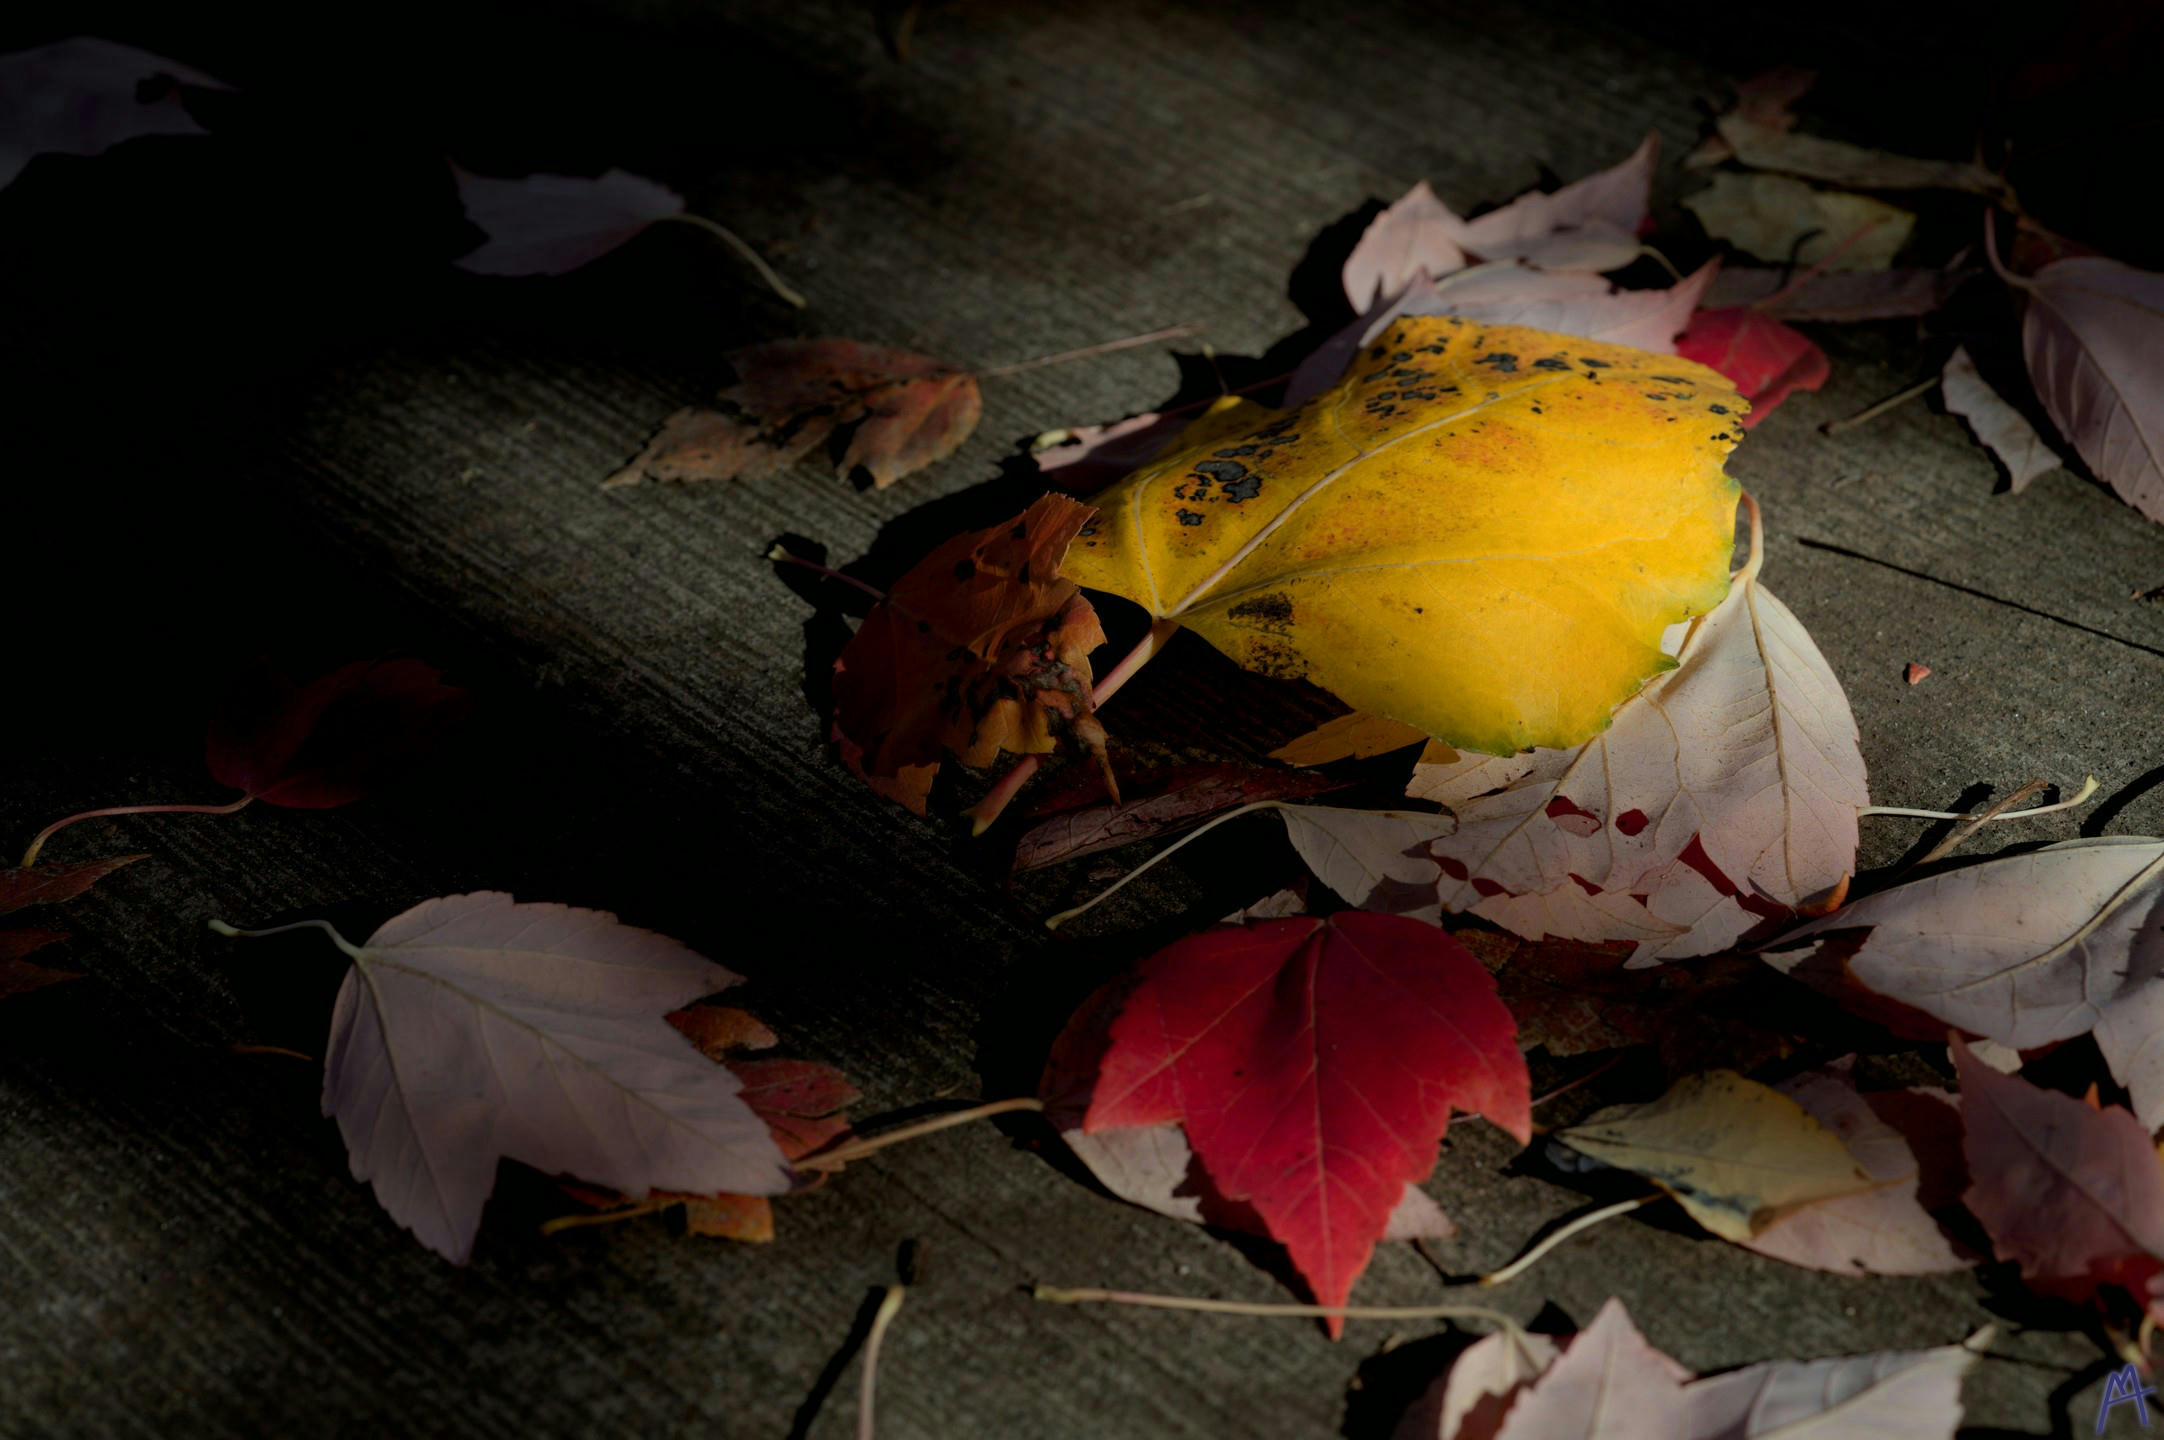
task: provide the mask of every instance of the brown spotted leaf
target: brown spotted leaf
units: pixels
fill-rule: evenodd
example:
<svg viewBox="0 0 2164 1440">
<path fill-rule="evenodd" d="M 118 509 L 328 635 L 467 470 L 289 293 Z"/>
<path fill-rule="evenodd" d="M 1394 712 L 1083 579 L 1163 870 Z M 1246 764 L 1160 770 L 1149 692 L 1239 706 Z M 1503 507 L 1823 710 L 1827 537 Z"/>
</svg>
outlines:
<svg viewBox="0 0 2164 1440">
<path fill-rule="evenodd" d="M 833 736 L 849 766 L 881 793 L 922 815 L 934 772 L 949 751 L 971 765 L 989 765 L 1001 752 L 1042 753 L 1053 750 L 1058 734 L 1070 731 L 1093 751 L 1102 752 L 1102 730 L 1092 713 L 1089 653 L 1105 641 L 1093 608 L 1059 569 L 1068 546 L 1096 512 L 1064 496 L 1047 495 L 1014 520 L 951 539 L 906 574 L 870 613 L 835 664 Z"/>
<path fill-rule="evenodd" d="M 634 484 L 644 476 L 666 481 L 757 478 L 778 473 L 830 440 L 838 448 L 837 471 L 845 475 L 862 466 L 881 488 L 952 453 L 970 437 L 981 415 L 981 396 L 975 375 L 914 352 L 840 339 L 779 341 L 733 351 L 727 358 L 739 375 L 737 383 L 721 391 L 717 409 L 686 408 L 671 415 L 645 449 L 605 484 Z"/>
</svg>

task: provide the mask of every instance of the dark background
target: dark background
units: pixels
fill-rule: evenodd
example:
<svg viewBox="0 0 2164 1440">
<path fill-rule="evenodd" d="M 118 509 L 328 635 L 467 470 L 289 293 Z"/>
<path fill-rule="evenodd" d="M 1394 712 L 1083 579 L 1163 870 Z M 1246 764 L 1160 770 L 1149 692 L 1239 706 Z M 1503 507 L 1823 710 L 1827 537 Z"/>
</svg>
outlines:
<svg viewBox="0 0 2164 1440">
<path fill-rule="evenodd" d="M 816 1406 L 819 1380 L 902 1240 L 925 1242 L 926 1276 L 892 1339 L 884 1435 L 1368 1435 L 1437 1359 L 1431 1342 L 1377 1361 L 1386 1326 L 1331 1347 L 1309 1328 L 1046 1310 L 1017 1295 L 1026 1280 L 1285 1298 L 1222 1240 L 1118 1206 L 1031 1154 L 1032 1126 L 968 1130 L 877 1161 L 781 1211 L 771 1249 L 685 1239 L 657 1220 L 541 1240 L 532 1223 L 564 1207 L 544 1183 L 509 1166 L 469 1270 L 422 1253 L 351 1180 L 307 1065 L 227 1054 L 234 1040 L 318 1050 L 340 960 L 313 936 L 235 949 L 202 926 L 331 915 L 355 938 L 421 897 L 483 887 L 614 910 L 730 964 L 791 1052 L 844 1065 L 877 1110 L 1030 1088 L 1044 1042 L 1073 1001 L 1148 943 L 1251 898 L 1291 869 L 1268 825 L 1247 821 L 1073 942 L 1050 943 L 1029 917 L 1093 887 L 1086 863 L 1008 894 L 996 851 L 878 804 L 826 757 L 815 701 L 848 604 L 759 558 L 785 533 L 883 580 L 949 533 L 1011 513 L 1040 488 L 1018 457 L 1029 435 L 1259 378 L 1339 314 L 1329 279 L 1367 212 L 1423 175 L 1460 210 L 1615 162 L 1650 127 L 1664 134 L 1657 243 L 1685 265 L 1705 246 L 1673 201 L 1696 183 L 1674 166 L 1737 80 L 1779 63 L 1820 67 L 1808 128 L 1893 149 L 2002 161 L 2042 222 L 2143 266 L 2164 266 L 2142 207 L 2157 140 L 2155 7 L 1254 5 L 984 3 L 929 6 L 899 60 L 892 14 L 845 4 L 438 5 L 327 16 L 211 6 L 16 6 L 0 49 L 92 33 L 174 57 L 234 87 L 187 97 L 211 137 L 145 139 L 96 158 L 42 157 L 0 196 L 0 396 L 5 396 L 6 843 L 93 804 L 224 798 L 200 768 L 202 718 L 236 669 L 263 654 L 302 674 L 389 650 L 425 656 L 479 696 L 472 723 L 422 774 L 348 811 L 87 823 L 54 842 L 50 859 L 151 853 L 55 919 L 78 939 L 44 956 L 94 977 L 0 1009 L 0 1434 L 280 1432 L 844 1434 L 850 1405 Z M 1931 372 L 1956 336 L 1987 353 L 2008 334 L 2004 299 L 1977 286 L 1947 318 L 1827 330 L 1836 380 L 1758 428 L 1733 468 L 1769 507 L 1768 572 L 1849 684 L 1881 802 L 1952 806 L 1979 786 L 2100 775 L 2117 832 L 2159 828 L 2154 721 L 2164 612 L 2126 597 L 2164 580 L 2156 529 L 2073 471 L 2010 498 L 1955 420 L 1919 404 L 1835 443 L 1813 429 Z M 1206 323 L 1214 364 L 1190 342 L 987 383 L 986 422 L 958 457 L 882 493 L 803 469 L 747 486 L 596 488 L 662 415 L 720 383 L 726 348 L 784 334 L 847 334 L 987 367 L 1185 321 Z M 1905 1283 L 1806 1275 L 1655 1223 L 1631 1222 L 1550 1261 L 1499 1301 L 1583 1321 L 1621 1293 L 1655 1341 L 1693 1366 L 1952 1341 L 2010 1304 L 1991 1275 Z M 447 159 L 482 173 L 635 171 L 749 238 L 814 304 L 792 312 L 708 237 L 667 225 L 571 277 L 472 277 Z M 1186 643 L 1121 697 L 1114 732 L 1204 754 L 1255 755 L 1324 714 Z M 1504 1148 L 1467 1126 L 1431 1186 L 1466 1229 L 1453 1267 L 1486 1269 L 1579 1196 L 1543 1178 L 1504 1179 Z M 2097 1355 L 2062 1314 L 2027 1310 L 1969 1386 L 1979 1423 L 2040 1432 Z M 1433 1270 L 1393 1246 L 1356 1298 L 1439 1299 Z M 1890 862 L 1916 835 L 1870 830 L 1865 864 Z M 1926 207 L 1920 251 L 1974 212 Z M 1927 690 L 1898 683 L 1909 658 L 1939 670 Z"/>
</svg>

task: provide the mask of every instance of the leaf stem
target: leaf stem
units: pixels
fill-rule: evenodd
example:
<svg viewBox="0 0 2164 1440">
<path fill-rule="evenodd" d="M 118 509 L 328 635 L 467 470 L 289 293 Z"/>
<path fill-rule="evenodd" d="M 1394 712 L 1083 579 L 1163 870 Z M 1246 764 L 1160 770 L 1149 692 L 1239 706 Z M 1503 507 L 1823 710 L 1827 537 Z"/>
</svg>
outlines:
<svg viewBox="0 0 2164 1440">
<path fill-rule="evenodd" d="M 1957 827 L 1915 862 L 1912 869 L 1947 857 L 1970 839 L 1987 823 L 2013 806 L 2048 789 L 2048 781 L 2038 777 L 2018 788 L 1984 811 Z"/>
<path fill-rule="evenodd" d="M 1482 1277 L 1478 1283 L 1485 1288 L 1504 1284 L 1516 1278 L 1563 1241 L 1596 1225 L 1634 1210 L 1663 1197 L 1657 1192 L 1596 1209 L 1580 1216 L 1557 1228 L 1503 1268 Z"/>
<path fill-rule="evenodd" d="M 805 297 L 787 284 L 749 244 L 728 228 L 707 217 L 686 212 L 677 212 L 660 218 L 692 225 L 714 235 L 728 245 L 758 273 L 779 298 L 797 309 L 807 308 L 808 302 Z"/>
<path fill-rule="evenodd" d="M 273 1045 L 239 1042 L 227 1046 L 229 1053 L 240 1056 L 273 1056 L 314 1063 L 315 1056 L 291 1048 Z"/>
<path fill-rule="evenodd" d="M 178 804 L 108 807 L 79 813 L 55 822 L 37 834 L 29 845 L 20 863 L 20 868 L 27 869 L 34 865 L 44 845 L 54 833 L 71 825 L 88 819 L 143 814 L 170 813 L 191 813 L 221 815 L 234 813 L 250 804 L 256 797 L 252 794 L 247 794 L 226 805 Z"/>
<path fill-rule="evenodd" d="M 2076 808 L 2086 803 L 2101 786 L 2094 775 L 2087 777 L 2075 796 L 2052 804 L 2024 810 L 2003 810 L 1996 806 L 1985 812 L 1950 812 L 1903 807 L 1865 806 L 1858 811 L 1859 818 L 1874 816 L 1887 816 L 1949 821 L 1979 821 L 2000 822 L 2031 818 Z"/>
<path fill-rule="evenodd" d="M 1119 351 L 1161 341 L 1188 337 L 1200 333 L 1203 328 L 1200 324 L 1181 324 L 1160 329 L 1152 332 L 1057 353 L 1010 365 L 975 371 L 979 380 L 1005 377 L 1076 360 Z"/>
<path fill-rule="evenodd" d="M 206 923 L 213 932 L 231 938 L 264 938 L 308 928 L 320 929 L 329 936 L 335 944 L 351 958 L 359 961 L 365 953 L 363 949 L 348 942 L 329 922 L 319 919 L 310 919 L 258 930 L 238 929 L 218 918 L 213 918 Z"/>
<path fill-rule="evenodd" d="M 1845 419 L 1830 422 L 1820 427 L 1821 433 L 1829 437 L 1836 436 L 1858 427 L 1917 397 L 1921 396 L 1940 384 L 1941 377 L 1935 374 Z"/>
<path fill-rule="evenodd" d="M 1160 618 L 1125 657 L 1096 683 L 1091 695 L 1090 706 L 1092 713 L 1101 707 L 1151 659 L 1155 656 L 1181 627 L 1179 620 Z M 972 822 L 972 836 L 981 836 L 999 817 L 1009 803 L 1043 763 L 1040 755 L 1026 755 L 1019 758 L 984 797 L 964 813 Z"/>
<path fill-rule="evenodd" d="M 1039 1284 L 1032 1287 L 1032 1297 L 1041 1302 L 1057 1304 L 1111 1303 L 1142 1307 L 1229 1315 L 1280 1318 L 1331 1318 L 1394 1320 L 1463 1318 L 1485 1320 L 1509 1332 L 1522 1333 L 1519 1323 L 1504 1313 L 1483 1307 L 1448 1305 L 1381 1307 L 1236 1302 L 1181 1296 L 1087 1288 L 1063 1288 Z"/>
<path fill-rule="evenodd" d="M 796 555 L 777 543 L 766 555 L 770 561 L 798 566 L 828 579 L 852 586 L 879 602 L 884 602 L 888 597 L 885 592 L 863 580 L 827 566 Z"/>
<path fill-rule="evenodd" d="M 1260 810 L 1283 807 L 1287 802 L 1272 800 L 1250 802 L 1211 819 L 1147 859 L 1082 904 L 1047 917 L 1044 923 L 1047 929 L 1056 930 L 1066 922 L 1088 911 L 1185 846 L 1229 821 Z"/>
<path fill-rule="evenodd" d="M 907 1287 L 899 1282 L 888 1286 L 867 1333 L 860 1376 L 857 1428 L 858 1440 L 875 1440 L 875 1414 L 874 1409 L 877 1366 L 886 1332 L 904 1303 Z"/>
<path fill-rule="evenodd" d="M 936 1133 L 1000 1114 L 1021 1111 L 1043 1111 L 1043 1101 L 1035 1097 L 1017 1097 L 982 1104 L 965 1110 L 948 1113 L 877 1135 L 845 1143 L 833 1149 L 815 1153 L 797 1162 L 794 1169 L 814 1171 L 834 1170 L 898 1143 Z"/>
</svg>

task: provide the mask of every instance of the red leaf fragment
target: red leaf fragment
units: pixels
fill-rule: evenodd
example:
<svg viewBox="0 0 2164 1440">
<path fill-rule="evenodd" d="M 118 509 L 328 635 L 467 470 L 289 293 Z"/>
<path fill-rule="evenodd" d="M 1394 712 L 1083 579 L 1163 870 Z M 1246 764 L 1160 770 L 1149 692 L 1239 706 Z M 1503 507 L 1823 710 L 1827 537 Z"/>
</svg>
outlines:
<svg viewBox="0 0 2164 1440">
<path fill-rule="evenodd" d="M 1908 685 L 1913 686 L 1918 684 L 1933 673 L 1930 667 L 1917 662 L 1910 662 L 1905 666 L 1904 679 Z"/>
<path fill-rule="evenodd" d="M 1747 307 L 1699 310 L 1676 343 L 1676 353 L 1717 370 L 1734 382 L 1752 406 L 1741 422 L 1746 429 L 1756 426 L 1794 390 L 1817 391 L 1830 375 L 1830 363 L 1822 350 L 1800 333 L 1760 311 Z"/>
<path fill-rule="evenodd" d="M 880 489 L 956 451 L 974 431 L 982 410 L 977 377 L 928 356 L 845 339 L 784 340 L 740 349 L 726 356 L 740 379 L 719 393 L 720 409 L 686 408 L 671 415 L 641 453 L 604 484 L 612 487 L 636 482 L 645 475 L 663 481 L 750 479 L 779 473 L 849 426 L 836 471 L 845 476 L 862 466 Z"/>
<path fill-rule="evenodd" d="M 81 973 L 27 963 L 22 957 L 69 937 L 63 932 L 32 930 L 0 931 L 0 1001 L 65 981 L 84 978 Z"/>
<path fill-rule="evenodd" d="M 1343 1304 L 1408 1185 L 1430 1174 L 1452 1107 L 1483 1115 L 1524 1142 L 1531 1135 L 1529 1082 L 1512 1023 L 1485 968 L 1446 933 L 1406 917 L 1347 912 L 1322 920 L 1304 917 L 1209 931 L 1179 941 L 1145 961 L 1113 1028 L 1084 1127 L 1086 1132 L 1178 1122 L 1207 1174 L 1227 1199 L 1252 1205 L 1322 1304 Z"/>
<path fill-rule="evenodd" d="M 766 1050 L 778 1045 L 778 1038 L 773 1031 L 747 1012 L 737 1008 L 715 1005 L 695 1005 L 669 1014 L 664 1018 L 711 1059 L 721 1063 L 732 1050 Z"/>
<path fill-rule="evenodd" d="M 439 671 L 415 658 L 354 662 L 298 687 L 266 662 L 243 676 L 209 721 L 205 757 L 213 778 L 269 804 L 302 809 L 332 808 L 356 801 L 432 751 L 469 711 L 470 692 L 442 684 Z"/>
<path fill-rule="evenodd" d="M 1056 494 L 1043 497 L 1015 520 L 951 539 L 903 576 L 868 616 L 835 664 L 833 737 L 849 767 L 880 793 L 921 815 L 939 762 L 949 750 L 970 765 L 989 765 L 1002 749 L 1016 753 L 1049 753 L 1064 730 L 1101 757 L 1104 733 L 1092 713 L 1089 653 L 1105 641 L 1094 611 L 1073 582 L 1059 577 L 1059 566 L 1073 537 L 1096 515 L 1092 508 Z"/>
<path fill-rule="evenodd" d="M 2102 1285 L 2120 1286 L 2147 1303 L 2151 1282 L 2164 1274 L 2164 1161 L 2138 1119 L 2117 1105 L 2100 1109 L 1999 1072 L 1976 1057 L 1956 1033 L 1951 1043 L 1961 1085 L 1966 1157 L 1973 1182 L 1962 1198 L 1990 1235 L 1997 1258 L 2019 1262 L 2025 1283 L 2037 1291 L 2076 1301 L 2090 1299 Z"/>
<path fill-rule="evenodd" d="M 25 869 L 0 869 L 0 915 L 35 905 L 60 903 L 81 895 L 110 873 L 147 856 L 142 853 L 73 864 L 36 866 Z"/>
</svg>

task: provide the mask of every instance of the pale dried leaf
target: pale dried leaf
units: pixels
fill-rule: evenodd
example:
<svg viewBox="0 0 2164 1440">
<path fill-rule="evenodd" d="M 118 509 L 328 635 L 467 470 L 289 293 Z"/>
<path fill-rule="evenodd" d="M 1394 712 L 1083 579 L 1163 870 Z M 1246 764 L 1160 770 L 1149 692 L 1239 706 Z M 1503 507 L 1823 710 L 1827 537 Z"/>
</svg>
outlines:
<svg viewBox="0 0 2164 1440">
<path fill-rule="evenodd" d="M 1692 1440 L 1748 1440 L 1775 1436 L 1791 1440 L 1951 1440 L 1963 1414 L 1960 1398 L 1962 1380 L 1980 1357 L 1964 1346 L 1947 1346 L 1919 1352 L 1887 1352 L 1812 1361 L 1772 1361 L 1701 1380 L 1684 1387 L 1689 1419 L 1681 1434 Z"/>
<path fill-rule="evenodd" d="M 221 82 L 191 68 L 144 50 L 93 37 L 80 36 L 0 57 L 0 189 L 12 183 L 35 155 L 47 153 L 93 156 L 127 140 L 150 135 L 198 135 L 206 133 L 172 94 L 145 102 L 138 98 L 140 86 L 160 76 L 202 88 L 225 89 Z"/>
<path fill-rule="evenodd" d="M 615 168 L 596 178 L 545 174 L 495 179 L 457 170 L 455 179 L 468 219 L 485 233 L 486 241 L 454 263 L 472 273 L 502 276 L 561 275 L 611 252 L 660 219 L 682 212 L 683 198 L 660 184 Z"/>
<path fill-rule="evenodd" d="M 1919 1200 L 1918 1158 L 1901 1132 L 1879 1116 L 1843 1070 L 1827 1069 L 1801 1074 L 1777 1087 L 1840 1139 L 1877 1185 L 1872 1189 L 1808 1205 L 1740 1243 L 1760 1253 L 1804 1267 L 1846 1274 L 1929 1274 L 1966 1269 L 1973 1263 L 1957 1252 Z"/>
<path fill-rule="evenodd" d="M 548 1174 L 574 1175 L 637 1199 L 653 1189 L 700 1193 L 773 1194 L 788 1189 L 789 1173 L 765 1122 L 739 1097 L 740 1080 L 703 1057 L 663 1016 L 740 978 L 668 938 L 621 924 L 611 914 L 556 905 L 516 903 L 510 895 L 488 892 L 429 900 L 386 923 L 357 954 L 337 998 L 326 1055 L 322 1110 L 339 1121 L 356 1179 L 370 1182 L 386 1211 L 432 1249 L 460 1263 L 468 1257 L 500 1158 L 516 1159 Z"/>
<path fill-rule="evenodd" d="M 2024 284 L 2030 298 L 2022 332 L 2028 370 L 2048 414 L 2094 472 L 2151 519 L 2164 520 L 2164 377 L 2155 360 L 2164 350 L 2164 276 L 2103 258 L 2073 258 L 2050 264 Z"/>
<path fill-rule="evenodd" d="M 1554 1342 L 1541 1334 L 1502 1330 L 1474 1342 L 1456 1357 L 1446 1373 L 1438 1377 L 1399 1423 L 1392 1440 L 1492 1440 L 1520 1391 L 1549 1368 L 1561 1352 Z"/>
<path fill-rule="evenodd" d="M 1551 193 L 1531 191 L 1504 205 L 1463 224 L 1463 248 L 1484 260 L 1520 259 L 1547 268 L 1606 270 L 1630 263 L 1640 251 L 1636 235 L 1647 216 L 1651 182 L 1658 155 L 1658 134 L 1650 132 L 1634 152 L 1618 165 L 1582 178 Z M 1430 268 L 1431 277 L 1444 273 Z"/>
<path fill-rule="evenodd" d="M 1533 1385 L 1511 1407 L 1498 1434 L 1498 1440 L 1675 1440 L 1688 1415 L 1683 1386 L 1690 1372 L 1652 1347 L 1635 1328 L 1619 1300 L 1611 1298 Z"/>
<path fill-rule="evenodd" d="M 1827 262 L 1829 271 L 1881 271 L 1887 269 L 1914 229 L 1915 214 L 1869 197 L 1817 189 L 1798 180 L 1776 175 L 1723 173 L 1715 176 L 1711 187 L 1684 198 L 1682 204 L 1696 215 L 1708 234 L 1764 261 L 1812 265 L 1822 261 L 1866 224 L 1875 226 Z"/>
<path fill-rule="evenodd" d="M 1949 189 L 1988 196 L 2004 193 L 2005 180 L 1980 165 L 1899 155 L 1757 123 L 1747 115 L 1734 110 L 1716 120 L 1717 131 L 1740 162 L 1752 167 L 1858 189 L 1883 190 Z"/>
<path fill-rule="evenodd" d="M 2152 983 L 2135 988 L 2108 1003 L 2094 1029 L 2094 1037 L 2116 1080 L 2129 1092 L 2134 1113 L 2146 1129 L 2153 1133 L 2164 1127 L 2164 984 Z"/>
<path fill-rule="evenodd" d="M 1957 347 L 1942 372 L 1942 395 L 1947 409 L 1965 420 L 1979 441 L 2007 468 L 2015 494 L 2024 490 L 2033 479 L 2060 466 L 2060 460 L 2031 424 L 1984 379 L 1964 347 Z"/>
<path fill-rule="evenodd" d="M 1459 242 L 1466 224 L 1443 204 L 1423 179 L 1376 217 L 1364 232 L 1344 264 L 1341 277 L 1345 293 L 1356 310 L 1365 310 L 1402 291 L 1417 274 L 1444 275 L 1464 267 L 1468 258 Z"/>
<path fill-rule="evenodd" d="M 1605 1109 L 1580 1125 L 1557 1131 L 1556 1138 L 1582 1154 L 1645 1177 L 1672 1195 L 1697 1222 L 1717 1235 L 1738 1242 L 1752 1238 L 1796 1207 L 1872 1188 L 1877 1182 L 1854 1161 L 1843 1141 L 1789 1097 L 1731 1071 L 1719 1070 L 1683 1079 L 1655 1102 Z"/>
<path fill-rule="evenodd" d="M 1903 267 L 1873 272 L 1828 272 L 1792 278 L 1787 270 L 1732 265 L 1724 267 L 1707 291 L 1703 303 L 1706 308 L 1752 307 L 1771 318 L 1792 322 L 1849 322 L 1918 316 L 1939 310 L 1962 283 L 1976 272 L 1972 269 Z"/>
<path fill-rule="evenodd" d="M 1367 904 L 1379 889 L 1389 894 L 1401 886 L 1432 891 L 1436 869 L 1428 848 L 1438 839 L 1449 835 L 1457 823 L 1450 816 L 1411 811 L 1372 811 L 1315 806 L 1286 806 L 1279 809 L 1292 844 L 1313 874 L 1348 902 L 1368 908 L 1397 908 Z"/>
<path fill-rule="evenodd" d="M 2164 972 L 2164 841 L 2118 836 L 2074 840 L 1909 882 L 1864 898 L 1794 933 L 1796 941 L 1844 930 L 1870 929 L 1861 947 L 1847 962 L 1849 972 L 1869 989 L 1961 1029 L 2023 1050 L 2090 1031 L 2112 1001 Z"/>
</svg>

